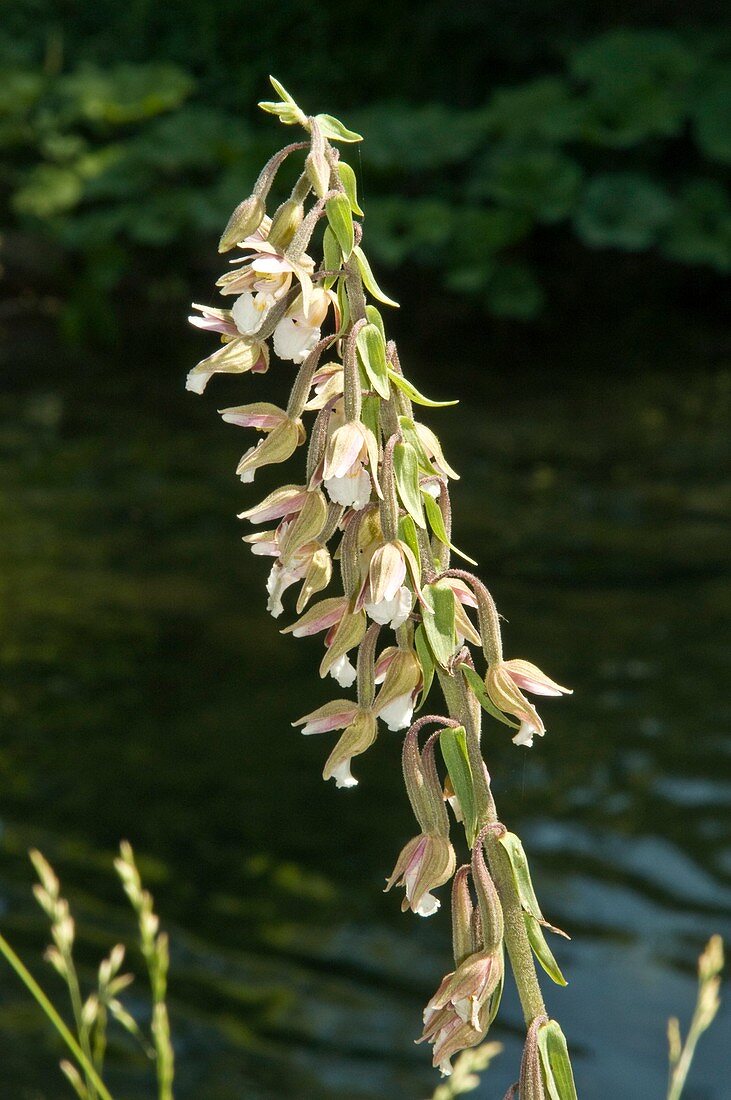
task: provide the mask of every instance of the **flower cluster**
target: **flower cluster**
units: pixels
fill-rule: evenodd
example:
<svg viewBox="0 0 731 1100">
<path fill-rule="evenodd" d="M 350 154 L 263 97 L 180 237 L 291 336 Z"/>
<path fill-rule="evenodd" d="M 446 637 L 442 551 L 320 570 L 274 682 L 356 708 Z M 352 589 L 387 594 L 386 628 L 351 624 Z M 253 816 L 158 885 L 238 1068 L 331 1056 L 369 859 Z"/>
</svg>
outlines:
<svg viewBox="0 0 731 1100">
<path fill-rule="evenodd" d="M 410 729 L 404 740 L 404 777 L 420 832 L 405 845 L 386 887 L 404 887 L 403 908 L 428 917 L 440 907 L 434 891 L 454 877 L 455 965 L 427 1006 L 423 1037 L 435 1045 L 435 1063 L 447 1071 L 451 1054 L 482 1039 L 495 1012 L 503 977 L 502 914 L 476 831 L 486 823 L 491 799 L 473 802 L 464 775 L 484 795 L 490 784 L 479 754 L 480 707 L 516 729 L 515 742 L 526 746 L 546 728 L 524 692 L 555 696 L 566 691 L 527 661 L 503 659 L 499 619 L 489 593 L 475 575 L 451 567 L 450 482 L 458 478 L 432 429 L 415 418 L 415 407 L 454 404 L 428 400 L 404 375 L 394 342 L 388 339 L 379 305 L 396 306 L 379 288 L 363 249 L 355 175 L 334 144 L 361 140 L 330 115 L 306 116 L 274 80 L 282 100 L 261 105 L 287 125 L 302 124 L 309 140 L 286 147 L 265 166 L 250 197 L 234 211 L 218 250 L 236 253 L 217 285 L 231 308 L 196 306 L 192 324 L 220 335 L 221 346 L 190 371 L 187 387 L 201 394 L 214 373 L 265 373 L 272 356 L 296 368 L 286 409 L 263 401 L 220 410 L 224 421 L 262 436 L 244 452 L 236 471 L 243 482 L 253 482 L 260 467 L 286 462 L 307 442 L 303 472 L 240 514 L 257 529 L 244 537 L 254 554 L 273 559 L 267 582 L 269 612 L 280 617 L 293 587 L 296 619 L 283 630 L 298 638 L 321 633 L 325 645 L 319 672 L 356 696 L 334 699 L 295 722 L 305 735 L 340 732 L 322 773 L 344 789 L 356 785 L 351 761 L 375 743 L 380 723 L 392 731 Z M 435 752 L 441 734 L 433 734 L 421 752 L 417 735 L 425 720 L 412 724 L 414 709 L 422 706 L 436 678 L 443 688 L 451 717 L 433 719 L 445 730 L 466 729 L 464 766 L 457 776 L 446 757 L 450 800 L 471 830 L 471 866 L 458 870 Z M 301 150 L 305 164 L 291 194 L 267 216 L 267 198 L 281 163 Z M 476 672 L 471 646 L 486 659 L 484 676 Z M 339 573 L 335 591 L 316 600 L 333 582 L 334 563 Z M 479 901 L 473 907 L 468 882 L 471 875 Z"/>
</svg>

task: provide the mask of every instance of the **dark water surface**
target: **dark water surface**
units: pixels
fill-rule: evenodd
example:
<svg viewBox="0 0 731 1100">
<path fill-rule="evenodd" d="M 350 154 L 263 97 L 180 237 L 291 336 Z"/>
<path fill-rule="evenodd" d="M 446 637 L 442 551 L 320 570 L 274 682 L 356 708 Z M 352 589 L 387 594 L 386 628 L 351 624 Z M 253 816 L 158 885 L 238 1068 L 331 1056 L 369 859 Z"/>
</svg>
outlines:
<svg viewBox="0 0 731 1100">
<path fill-rule="evenodd" d="M 233 472 L 245 435 L 217 421 L 214 407 L 253 399 L 251 386 L 213 385 L 203 400 L 140 376 L 137 381 L 28 383 L 2 401 L 0 509 L 3 603 L 0 771 L 0 897 L 3 929 L 50 989 L 59 990 L 40 955 L 47 934 L 31 899 L 27 848 L 38 845 L 56 865 L 81 921 L 80 958 L 90 975 L 102 948 L 132 927 L 110 865 L 119 837 L 132 840 L 173 941 L 171 997 L 181 1100 L 428 1097 L 434 1085 L 425 1048 L 413 1046 L 423 1005 L 450 962 L 447 912 L 427 921 L 399 913 L 399 898 L 381 893 L 384 878 L 413 827 L 399 776 L 399 736 L 385 732 L 356 769 L 361 785 L 341 792 L 319 779 L 331 737 L 305 739 L 289 727 L 292 720 L 335 694 L 315 676 L 319 643 L 283 638 L 263 610 L 265 565 L 240 544 L 236 512 L 264 496 L 274 478 L 241 487 Z M 665 1096 L 666 1018 L 677 1011 L 685 1025 L 695 996 L 695 957 L 712 931 L 731 937 L 731 744 L 724 644 L 729 618 L 728 554 L 731 493 L 727 431 L 731 375 L 698 374 L 673 378 L 551 380 L 481 397 L 479 408 L 430 414 L 463 478 L 455 492 L 456 538 L 479 562 L 504 614 L 507 655 L 528 657 L 577 691 L 570 699 L 544 705 L 549 733 L 531 752 L 514 748 L 501 726 L 488 725 L 485 748 L 501 816 L 525 841 L 545 914 L 574 937 L 554 946 L 570 985 L 547 988 L 548 1004 L 570 1038 L 581 1100 Z M 55 1067 L 60 1050 L 12 974 L 0 973 L 0 1097 L 29 1100 L 70 1096 Z M 731 1095 L 731 995 L 700 1048 L 687 1100 L 723 1100 Z M 514 1076 L 519 1054 L 519 1013 L 509 990 L 494 1035 L 507 1045 L 474 1095 L 499 1099 Z M 119 1099 L 145 1096 L 144 1063 L 126 1054 L 121 1043 L 113 1083 Z M 139 991 L 129 1002 L 143 1012 Z"/>
</svg>

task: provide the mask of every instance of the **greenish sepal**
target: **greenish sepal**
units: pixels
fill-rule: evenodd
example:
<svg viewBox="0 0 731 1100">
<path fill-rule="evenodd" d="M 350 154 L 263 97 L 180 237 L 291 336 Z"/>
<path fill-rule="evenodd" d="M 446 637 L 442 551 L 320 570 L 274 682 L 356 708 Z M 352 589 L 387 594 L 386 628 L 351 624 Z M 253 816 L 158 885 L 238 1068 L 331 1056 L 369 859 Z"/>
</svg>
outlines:
<svg viewBox="0 0 731 1100">
<path fill-rule="evenodd" d="M 460 550 L 449 541 L 447 534 L 443 516 L 438 504 L 429 493 L 423 492 L 423 498 L 427 517 L 431 528 L 434 534 L 441 543 L 449 548 L 464 560 L 473 565 L 477 565 L 476 561 Z"/>
<path fill-rule="evenodd" d="M 429 693 L 434 678 L 435 665 L 432 653 L 425 636 L 423 626 L 419 623 L 414 634 L 414 644 L 423 674 L 423 682 L 418 709 L 422 708 Z"/>
<path fill-rule="evenodd" d="M 390 392 L 385 345 L 383 337 L 377 326 L 371 323 L 366 323 L 358 332 L 356 339 L 356 345 L 362 366 L 370 383 L 376 391 L 384 400 L 389 398 Z"/>
<path fill-rule="evenodd" d="M 451 588 L 434 585 L 428 585 L 424 590 L 423 595 L 427 605 L 423 607 L 423 622 L 427 638 L 437 663 L 443 668 L 447 668 L 455 650 L 456 645 L 455 628 L 455 597 Z"/>
<path fill-rule="evenodd" d="M 395 308 L 399 308 L 399 304 L 387 296 L 380 288 L 374 276 L 365 254 L 360 246 L 356 246 L 352 252 L 355 257 L 358 265 L 363 283 L 367 291 L 377 300 L 384 304 Z"/>
<path fill-rule="evenodd" d="M 551 1020 L 538 1030 L 538 1045 L 546 1086 L 551 1100 L 577 1100 L 577 1094 L 567 1044 L 561 1028 L 556 1021 Z"/>
<path fill-rule="evenodd" d="M 511 720 L 495 706 L 487 693 L 484 682 L 477 672 L 466 664 L 460 666 L 469 687 L 480 703 L 481 707 L 495 718 L 514 729 L 518 729 L 519 725 Z"/>
<path fill-rule="evenodd" d="M 404 377 L 389 367 L 387 373 L 392 382 L 408 396 L 412 402 L 427 407 L 446 407 L 455 405 L 459 403 L 457 400 L 435 401 L 424 396 L 409 382 Z"/>
<path fill-rule="evenodd" d="M 354 246 L 354 231 L 349 199 L 344 193 L 338 193 L 326 201 L 326 214 L 329 226 L 335 236 L 344 260 L 348 261 Z"/>
<path fill-rule="evenodd" d="M 466 744 L 466 733 L 463 727 L 444 728 L 440 733 L 439 740 L 440 747 L 455 793 L 458 798 L 464 819 L 468 842 L 471 848 L 474 842 L 477 830 L 476 811 L 473 782 Z"/>
<path fill-rule="evenodd" d="M 414 449 L 407 443 L 399 443 L 394 447 L 393 456 L 393 464 L 398 495 L 404 507 L 419 527 L 425 528 L 425 523 L 422 497 L 419 487 L 419 477 L 418 460 Z"/>
<path fill-rule="evenodd" d="M 352 167 L 342 160 L 338 162 L 337 169 L 338 174 L 349 200 L 352 212 L 360 217 L 364 217 L 364 212 L 358 204 L 357 195 L 357 185 L 355 173 Z"/>
<path fill-rule="evenodd" d="M 331 140 L 349 143 L 355 143 L 363 140 L 362 135 L 348 129 L 335 117 L 328 114 L 318 114 L 316 120 L 322 133 L 325 137 Z"/>
</svg>

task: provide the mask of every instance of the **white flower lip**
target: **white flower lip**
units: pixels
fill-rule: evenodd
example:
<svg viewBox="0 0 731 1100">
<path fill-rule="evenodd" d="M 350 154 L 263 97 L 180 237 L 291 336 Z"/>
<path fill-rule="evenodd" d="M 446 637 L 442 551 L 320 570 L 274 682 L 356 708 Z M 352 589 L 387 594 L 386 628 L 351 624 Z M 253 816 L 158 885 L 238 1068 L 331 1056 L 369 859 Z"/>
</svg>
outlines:
<svg viewBox="0 0 731 1100">
<path fill-rule="evenodd" d="M 327 478 L 323 483 L 330 498 L 334 503 L 352 507 L 357 511 L 361 510 L 370 501 L 371 491 L 371 481 L 368 472 L 361 469 L 357 476 L 351 476 L 347 474 L 343 476 Z"/>
<path fill-rule="evenodd" d="M 408 727 L 411 723 L 414 706 L 412 692 L 397 697 L 379 711 L 379 716 L 386 724 L 390 731 L 395 732 Z"/>
</svg>

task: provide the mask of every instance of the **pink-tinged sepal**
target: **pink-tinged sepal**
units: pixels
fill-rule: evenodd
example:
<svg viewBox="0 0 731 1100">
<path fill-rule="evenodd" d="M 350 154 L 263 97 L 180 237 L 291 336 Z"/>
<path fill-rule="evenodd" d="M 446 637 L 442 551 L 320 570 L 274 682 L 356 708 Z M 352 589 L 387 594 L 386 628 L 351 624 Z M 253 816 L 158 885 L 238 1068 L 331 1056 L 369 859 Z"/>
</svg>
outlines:
<svg viewBox="0 0 731 1100">
<path fill-rule="evenodd" d="M 259 504 L 239 514 L 238 519 L 246 519 L 253 523 L 269 522 L 275 519 L 284 519 L 299 513 L 308 497 L 308 491 L 306 486 L 287 485 L 271 493 Z"/>
<path fill-rule="evenodd" d="M 266 402 L 258 402 L 251 404 L 218 410 L 224 421 L 241 427 L 250 427 L 263 432 L 270 432 L 288 419 L 285 411 L 273 404 Z"/>
<path fill-rule="evenodd" d="M 302 733 L 306 735 L 332 731 L 338 729 L 344 729 L 352 723 L 359 709 L 356 703 L 350 700 L 339 699 L 330 702 L 292 723 L 294 727 L 302 726 Z"/>
<path fill-rule="evenodd" d="M 350 601 L 345 597 L 332 597 L 321 601 L 310 609 L 293 624 L 283 630 L 282 633 L 291 633 L 296 637 L 309 636 L 325 630 L 329 630 L 341 621 L 348 610 Z"/>
<path fill-rule="evenodd" d="M 573 694 L 572 690 L 558 684 L 545 674 L 536 666 L 530 662 L 518 659 L 513 659 L 503 662 L 503 668 L 507 670 L 517 687 L 532 694 L 547 696 L 559 696 L 565 694 Z"/>
<path fill-rule="evenodd" d="M 188 320 L 190 324 L 204 331 L 216 332 L 222 335 L 235 337 L 239 335 L 230 310 L 220 309 L 194 303 L 192 308 L 200 311 L 201 316 L 189 315 Z"/>
</svg>

